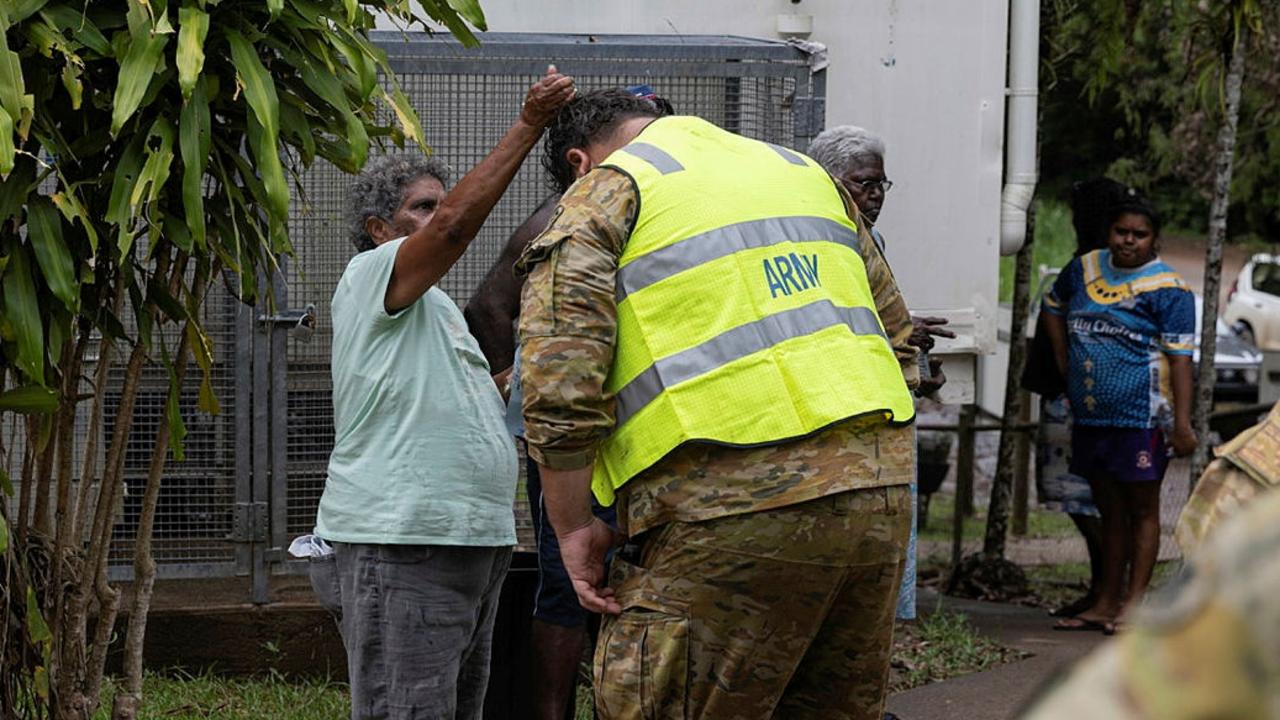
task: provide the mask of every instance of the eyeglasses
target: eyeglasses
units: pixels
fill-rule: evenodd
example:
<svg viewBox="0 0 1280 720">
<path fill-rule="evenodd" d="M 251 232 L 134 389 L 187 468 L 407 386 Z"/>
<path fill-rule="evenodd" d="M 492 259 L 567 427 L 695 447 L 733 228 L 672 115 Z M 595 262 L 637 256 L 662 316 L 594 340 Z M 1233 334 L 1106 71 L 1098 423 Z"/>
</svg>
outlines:
<svg viewBox="0 0 1280 720">
<path fill-rule="evenodd" d="M 882 194 L 887 192 L 892 188 L 894 183 L 887 178 L 882 180 L 865 180 L 861 181 L 851 180 L 845 180 L 850 185 L 854 185 L 858 186 L 865 192 L 870 192 L 874 190 L 879 189 Z"/>
</svg>

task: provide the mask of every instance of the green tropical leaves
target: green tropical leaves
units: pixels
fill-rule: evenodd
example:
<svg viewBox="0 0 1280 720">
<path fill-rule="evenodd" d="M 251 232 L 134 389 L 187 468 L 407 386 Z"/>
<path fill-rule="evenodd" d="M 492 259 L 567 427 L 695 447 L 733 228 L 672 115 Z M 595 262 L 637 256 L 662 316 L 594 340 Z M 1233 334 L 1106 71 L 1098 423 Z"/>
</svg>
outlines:
<svg viewBox="0 0 1280 720">
<path fill-rule="evenodd" d="M 282 221 L 288 216 L 289 194 L 278 149 L 279 125 L 278 107 L 279 103 L 275 84 L 253 47 L 235 30 L 227 29 L 224 34 L 230 45 L 232 56 L 244 95 L 253 112 L 253 120 L 261 129 L 260 133 L 250 130 L 250 140 L 266 192 L 267 208 L 275 219 Z"/>
<path fill-rule="evenodd" d="M 28 238 L 34 251 L 43 276 L 54 296 L 63 302 L 68 310 L 74 312 L 78 307 L 79 301 L 78 280 L 73 259 L 63 237 L 61 216 L 51 200 L 44 197 L 36 197 L 28 207 Z"/>
<path fill-rule="evenodd" d="M 3 321 L 12 332 L 17 354 L 12 360 L 17 368 L 35 383 L 43 384 L 45 376 L 45 332 L 40 312 L 39 299 L 27 247 L 12 237 L 6 248 L 7 260 L 4 272 L 0 279 L 3 285 Z"/>
<path fill-rule="evenodd" d="M 155 79 L 164 62 L 163 53 L 172 30 L 165 32 L 154 22 L 141 0 L 129 0 L 128 23 L 128 32 L 118 34 L 112 44 L 117 56 L 122 57 L 115 94 L 112 105 L 111 135 L 118 135 L 124 124 L 140 106 L 148 88 Z"/>
<path fill-rule="evenodd" d="M 0 413 L 26 415 L 36 429 L 30 449 L 70 447 L 59 420 L 81 413 L 80 398 L 60 391 L 78 385 L 92 359 L 85 349 L 116 345 L 115 357 L 136 358 L 167 371 L 170 391 L 163 411 L 170 438 L 153 449 L 161 469 L 168 453 L 181 460 L 186 427 L 180 387 L 187 358 L 201 371 L 198 406 L 203 413 L 220 411 L 211 378 L 222 361 L 201 323 L 202 301 L 212 282 L 223 281 L 245 301 L 258 301 L 262 279 L 274 272 L 279 254 L 288 252 L 289 180 L 319 158 L 351 172 L 359 171 L 375 141 L 423 142 L 422 124 L 392 74 L 386 55 L 367 39 L 377 16 L 389 17 L 408 28 L 423 24 L 413 13 L 420 12 L 473 45 L 486 20 L 475 0 L 0 0 Z M 62 645 L 67 617 L 51 629 L 42 615 L 66 589 L 60 562 L 39 588 L 18 584 L 1 611 L 24 622 L 6 625 L 6 673 L 25 685 L 24 708 L 48 714 L 52 687 L 71 686 L 73 696 L 99 697 L 84 678 L 101 676 L 101 666 L 90 671 L 83 642 Z M 113 375 L 111 390 L 132 398 L 138 391 L 143 364 L 130 362 L 122 383 Z M 9 528 L 10 514 L 0 513 L 0 554 L 25 533 L 25 520 Z M 24 487 L 53 487 L 50 463 L 35 463 L 43 478 L 21 477 Z M 99 471 L 100 503 L 109 503 L 120 477 Z M 395 127 L 382 127 L 377 118 L 383 107 L 393 111 Z M 110 441 L 115 450 L 130 440 L 118 427 Z M 12 494 L 9 477 L 0 469 L 0 492 Z M 6 556 L 20 565 L 26 552 L 20 546 Z M 14 714 L 6 696 L 0 698 L 0 716 Z M 180 343 L 161 328 L 182 326 Z M 97 547 L 90 556 L 103 564 L 109 554 Z M 105 569 L 84 567 L 86 579 Z"/>
<path fill-rule="evenodd" d="M 274 254 L 288 250 L 289 176 L 321 157 L 352 173 L 362 166 L 375 140 L 423 142 L 422 123 L 392 74 L 385 54 L 366 37 L 379 12 L 413 28 L 422 16 L 443 25 L 469 45 L 487 24 L 478 0 L 253 0 L 231 3 L 202 0 L 133 0 L 87 4 L 80 0 L 9 0 L 0 3 L 0 322 L 0 367 L 14 368 L 19 382 L 38 386 L 57 381 L 56 353 L 73 333 L 72 323 L 84 321 L 113 337 L 122 331 L 117 320 L 100 305 L 118 283 L 129 284 L 126 296 L 146 301 L 157 247 L 215 261 L 240 277 L 239 290 L 247 300 L 257 292 L 259 274 L 274 267 Z M 203 372 L 210 372 L 211 347 L 197 323 L 190 345 Z M 379 103 L 393 112 L 395 128 L 379 128 L 374 116 Z M 136 340 L 147 340 L 153 320 L 140 316 Z M 210 388 L 200 396 L 203 407 L 217 407 Z"/>
<path fill-rule="evenodd" d="M 54 412 L 58 405 L 58 397 L 56 393 L 49 389 L 37 386 L 26 386 L 0 392 L 0 411 L 13 412 L 24 414 L 48 414 Z M 4 493 L 11 494 L 11 489 Z"/>
<path fill-rule="evenodd" d="M 204 46 L 209 28 L 209 15 L 198 6 L 184 6 L 179 9 L 179 20 L 178 43 L 176 62 L 179 72 L 179 84 L 184 98 L 189 99 L 194 91 L 200 73 L 204 64 Z"/>
</svg>

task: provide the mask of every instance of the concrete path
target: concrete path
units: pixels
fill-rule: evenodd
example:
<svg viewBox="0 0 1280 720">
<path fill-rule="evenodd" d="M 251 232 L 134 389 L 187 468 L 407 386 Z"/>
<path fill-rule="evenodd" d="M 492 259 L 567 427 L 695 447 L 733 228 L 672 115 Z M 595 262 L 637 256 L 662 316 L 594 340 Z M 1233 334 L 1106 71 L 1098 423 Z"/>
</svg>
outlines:
<svg viewBox="0 0 1280 720">
<path fill-rule="evenodd" d="M 1061 668 L 1082 656 L 1106 638 L 1099 633 L 1065 633 L 1051 631 L 1053 620 L 1042 609 L 941 597 L 941 608 L 966 614 L 979 632 L 1005 645 L 1033 653 L 1029 658 L 992 669 L 928 685 L 892 696 L 887 708 L 904 720 L 1004 720 L 1014 718 L 1041 686 Z M 939 595 L 922 590 L 918 604 L 925 614 L 938 606 Z"/>
</svg>

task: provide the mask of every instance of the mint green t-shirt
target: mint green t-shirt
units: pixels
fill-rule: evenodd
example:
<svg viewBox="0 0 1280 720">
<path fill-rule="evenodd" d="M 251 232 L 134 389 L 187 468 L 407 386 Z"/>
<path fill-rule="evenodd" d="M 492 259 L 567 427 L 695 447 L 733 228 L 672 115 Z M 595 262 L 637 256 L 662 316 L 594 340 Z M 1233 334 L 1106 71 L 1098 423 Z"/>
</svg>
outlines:
<svg viewBox="0 0 1280 720">
<path fill-rule="evenodd" d="M 335 440 L 314 533 L 327 540 L 350 543 L 497 546 L 515 544 L 513 504 L 518 472 L 515 445 L 504 424 L 504 403 L 490 375 L 489 367 L 455 303 L 435 286 L 411 306 L 392 316 L 385 311 L 384 298 L 401 238 L 355 256 L 346 267 L 332 299 L 332 366 Z"/>
</svg>

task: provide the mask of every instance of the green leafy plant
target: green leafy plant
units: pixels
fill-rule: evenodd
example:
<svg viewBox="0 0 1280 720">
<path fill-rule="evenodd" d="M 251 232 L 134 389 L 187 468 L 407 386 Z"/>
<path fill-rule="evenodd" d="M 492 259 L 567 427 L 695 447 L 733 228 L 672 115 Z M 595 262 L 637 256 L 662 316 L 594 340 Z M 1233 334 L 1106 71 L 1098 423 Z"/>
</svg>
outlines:
<svg viewBox="0 0 1280 720">
<path fill-rule="evenodd" d="M 210 381 L 212 342 L 201 325 L 201 305 L 212 283 L 222 278 L 245 302 L 258 299 L 280 255 L 290 252 L 287 223 L 291 179 L 320 157 L 351 173 L 362 167 L 372 144 L 422 142 L 421 124 L 391 72 L 385 54 L 367 39 L 379 13 L 410 29 L 440 23 L 467 45 L 477 43 L 471 28 L 485 29 L 485 18 L 476 0 L 276 0 L 6 0 L 0 4 L 0 389 L 0 409 L 24 430 L 25 442 L 0 449 L 0 457 L 20 453 L 19 494 L 11 511 L 0 501 L 0 538 L 5 672 L 0 680 L 0 716 L 92 717 L 99 703 L 103 666 L 121 601 L 120 592 L 107 581 L 106 565 L 123 489 L 122 469 L 143 368 L 160 364 L 170 377 L 166 418 L 157 428 L 136 541 L 124 684 L 113 696 L 113 717 L 136 718 L 142 694 L 141 651 L 155 570 L 150 541 L 161 477 L 170 451 L 180 460 L 184 429 L 177 399 L 191 358 L 203 376 L 198 405 L 206 413 L 219 411 Z M 124 362 L 113 431 L 99 467 L 104 392 L 113 364 Z M 82 403 L 91 403 L 84 455 L 74 456 L 76 419 Z M 390 108 L 394 126 L 375 121 L 378 107 Z"/>
</svg>

